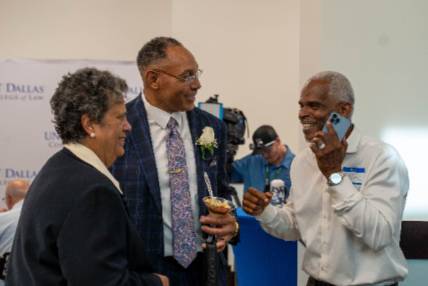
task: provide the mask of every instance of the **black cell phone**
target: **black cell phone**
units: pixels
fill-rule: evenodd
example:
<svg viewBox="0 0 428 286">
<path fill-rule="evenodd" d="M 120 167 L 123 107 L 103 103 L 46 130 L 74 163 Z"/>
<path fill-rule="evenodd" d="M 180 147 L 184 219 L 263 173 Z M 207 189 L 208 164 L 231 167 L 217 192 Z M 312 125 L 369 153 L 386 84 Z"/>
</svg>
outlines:
<svg viewBox="0 0 428 286">
<path fill-rule="evenodd" d="M 329 117 L 329 118 L 327 122 L 331 122 L 336 133 L 340 141 L 343 139 L 345 135 L 352 123 L 351 122 L 348 118 L 344 117 L 338 113 L 334 112 L 332 112 Z M 327 126 L 327 123 L 324 125 L 323 132 L 326 133 L 328 132 Z"/>
</svg>

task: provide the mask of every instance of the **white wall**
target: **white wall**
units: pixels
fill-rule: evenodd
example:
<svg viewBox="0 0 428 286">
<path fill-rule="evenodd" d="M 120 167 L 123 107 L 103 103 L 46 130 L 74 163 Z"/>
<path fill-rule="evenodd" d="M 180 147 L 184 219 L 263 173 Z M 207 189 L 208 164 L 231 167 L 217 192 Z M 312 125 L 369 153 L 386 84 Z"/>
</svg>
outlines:
<svg viewBox="0 0 428 286">
<path fill-rule="evenodd" d="M 128 0 L 124 1 L 112 0 L 65 0 L 61 1 L 51 0 L 0 0 L 0 58 L 60 59 L 95 59 L 134 60 L 139 49 L 148 39 L 157 35 L 170 34 L 172 30 L 171 26 L 172 18 L 171 0 Z"/>
</svg>

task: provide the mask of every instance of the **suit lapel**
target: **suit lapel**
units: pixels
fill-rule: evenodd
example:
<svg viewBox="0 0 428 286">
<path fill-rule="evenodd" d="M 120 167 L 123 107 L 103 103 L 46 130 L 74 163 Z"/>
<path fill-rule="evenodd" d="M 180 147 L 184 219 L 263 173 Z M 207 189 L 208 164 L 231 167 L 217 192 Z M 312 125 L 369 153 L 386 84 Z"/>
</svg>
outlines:
<svg viewBox="0 0 428 286">
<path fill-rule="evenodd" d="M 196 145 L 196 141 L 202 133 L 202 128 L 201 123 L 196 114 L 195 109 L 191 111 L 187 112 L 187 115 L 191 134 L 194 148 L 194 153 L 196 164 L 196 172 L 198 192 L 198 201 L 200 209 L 200 214 L 205 213 L 205 206 L 202 199 L 203 197 L 208 195 L 208 193 L 204 179 L 204 162 L 201 157 L 200 148 Z"/>
<path fill-rule="evenodd" d="M 157 208 L 159 212 L 162 212 L 161 205 L 160 189 L 155 159 L 148 120 L 146 110 L 140 94 L 137 98 L 135 103 L 128 111 L 128 118 L 132 126 L 132 130 L 130 135 L 131 139 L 131 143 L 135 149 L 143 174 L 139 176 L 144 176 L 148 188 L 150 193 L 153 197 Z"/>
</svg>

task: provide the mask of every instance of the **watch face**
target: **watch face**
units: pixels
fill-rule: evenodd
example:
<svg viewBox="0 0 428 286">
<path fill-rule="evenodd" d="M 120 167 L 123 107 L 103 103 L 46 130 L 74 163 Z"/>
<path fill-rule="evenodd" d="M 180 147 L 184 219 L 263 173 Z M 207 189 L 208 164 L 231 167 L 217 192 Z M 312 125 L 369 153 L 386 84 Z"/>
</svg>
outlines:
<svg viewBox="0 0 428 286">
<path fill-rule="evenodd" d="M 335 185 L 339 184 L 342 180 L 342 175 L 339 173 L 334 173 L 330 175 L 329 180 L 330 178 L 330 183 L 334 185 Z"/>
</svg>

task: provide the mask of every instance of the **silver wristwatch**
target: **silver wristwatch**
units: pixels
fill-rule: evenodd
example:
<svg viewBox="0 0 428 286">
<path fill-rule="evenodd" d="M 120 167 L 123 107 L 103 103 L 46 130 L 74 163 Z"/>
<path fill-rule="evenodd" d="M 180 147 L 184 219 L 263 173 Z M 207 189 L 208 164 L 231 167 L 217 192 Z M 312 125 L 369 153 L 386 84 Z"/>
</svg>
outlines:
<svg viewBox="0 0 428 286">
<path fill-rule="evenodd" d="M 341 172 L 337 172 L 330 174 L 330 176 L 328 178 L 328 185 L 331 186 L 335 186 L 340 184 L 343 180 L 344 174 Z"/>
</svg>

